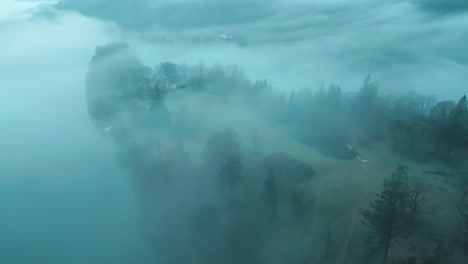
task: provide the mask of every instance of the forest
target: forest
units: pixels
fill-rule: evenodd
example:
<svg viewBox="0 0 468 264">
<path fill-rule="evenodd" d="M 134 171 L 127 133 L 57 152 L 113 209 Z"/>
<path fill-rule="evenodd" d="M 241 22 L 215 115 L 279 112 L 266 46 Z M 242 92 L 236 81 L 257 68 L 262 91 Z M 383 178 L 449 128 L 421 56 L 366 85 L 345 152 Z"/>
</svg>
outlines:
<svg viewBox="0 0 468 264">
<path fill-rule="evenodd" d="M 147 67 L 126 41 L 97 47 L 89 65 L 86 81 L 86 105 L 95 128 L 116 145 L 119 164 L 128 173 L 138 198 L 146 235 L 161 263 L 270 263 L 335 263 L 432 264 L 466 263 L 468 251 L 468 113 L 466 96 L 461 93 L 456 101 L 438 101 L 435 96 L 411 91 L 394 93 L 382 90 L 378 81 L 363 71 L 362 85 L 346 93 L 330 79 L 318 84 L 304 84 L 305 88 L 280 92 L 267 80 L 251 80 L 241 67 L 220 64 L 206 65 L 202 61 L 194 66 L 165 61 Z"/>
</svg>

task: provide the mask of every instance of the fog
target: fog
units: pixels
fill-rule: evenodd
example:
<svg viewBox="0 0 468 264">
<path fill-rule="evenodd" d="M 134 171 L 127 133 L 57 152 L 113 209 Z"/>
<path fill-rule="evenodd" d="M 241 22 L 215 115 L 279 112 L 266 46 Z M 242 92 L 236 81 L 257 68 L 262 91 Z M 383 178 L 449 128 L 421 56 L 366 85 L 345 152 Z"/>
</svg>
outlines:
<svg viewBox="0 0 468 264">
<path fill-rule="evenodd" d="M 77 10 L 83 14 L 115 22 L 125 30 L 126 37 L 137 41 L 144 40 L 154 45 L 144 47 L 151 57 L 181 63 L 201 60 L 243 66 L 255 79 L 268 78 L 279 89 L 297 89 L 305 86 L 317 88 L 321 81 L 340 83 L 346 91 L 355 89 L 366 74 L 372 74 L 381 81 L 383 89 L 395 91 L 415 89 L 440 95 L 440 87 L 449 85 L 454 93 L 461 93 L 467 80 L 465 75 L 468 56 L 465 46 L 467 31 L 466 4 L 462 1 L 419 0 L 409 1 L 385 1 L 360 0 L 352 3 L 344 0 L 322 1 L 264 1 L 260 0 L 226 1 L 155 1 L 140 0 L 136 1 L 64 1 L 59 7 L 65 10 Z"/>
<path fill-rule="evenodd" d="M 117 165 L 114 154 L 115 148 L 111 143 L 95 131 L 86 111 L 84 82 L 88 63 L 96 45 L 113 39 L 112 30 L 106 25 L 75 15 L 64 16 L 51 21 L 25 20 L 28 15 L 23 8 L 32 8 L 32 4 L 2 1 L 0 66 L 0 114 L 1 125 L 0 206 L 2 218 L 0 226 L 0 263 L 152 263 L 148 260 L 152 255 L 138 225 L 139 219 L 132 189 L 125 174 Z"/>
<path fill-rule="evenodd" d="M 347 263 L 442 263 L 466 263 L 468 239 L 468 163 L 468 112 L 465 94 L 468 81 L 468 5 L 463 1 L 418 0 L 398 1 L 212 0 L 137 1 L 86 0 L 2 0 L 0 7 L 0 225 L 0 263 Z M 398 204 L 391 213 L 377 205 L 386 194 Z M 402 184 L 402 197 L 385 193 L 386 187 Z"/>
</svg>

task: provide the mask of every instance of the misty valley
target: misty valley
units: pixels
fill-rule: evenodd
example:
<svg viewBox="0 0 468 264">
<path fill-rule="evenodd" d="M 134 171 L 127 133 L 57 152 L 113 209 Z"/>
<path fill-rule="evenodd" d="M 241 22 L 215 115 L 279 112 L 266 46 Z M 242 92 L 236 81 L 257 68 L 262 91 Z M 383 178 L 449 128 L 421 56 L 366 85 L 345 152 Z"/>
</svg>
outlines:
<svg viewBox="0 0 468 264">
<path fill-rule="evenodd" d="M 0 0 L 0 264 L 406 264 L 468 264 L 468 0 L 7 0 Z"/>
<path fill-rule="evenodd" d="M 87 79 L 87 107 L 96 129 L 116 145 L 119 164 L 126 170 L 134 186 L 143 217 L 145 231 L 161 263 L 381 263 L 465 263 L 468 238 L 468 214 L 466 200 L 468 189 L 468 114 L 466 97 L 462 95 L 459 101 L 436 101 L 434 96 L 411 92 L 400 94 L 380 93 L 378 81 L 367 75 L 353 92 L 343 92 L 338 84 L 283 93 L 275 92 L 267 80 L 249 80 L 240 67 L 218 65 L 180 65 L 165 61 L 151 67 L 144 65 L 128 43 L 120 42 L 98 47 L 90 63 Z"/>
</svg>

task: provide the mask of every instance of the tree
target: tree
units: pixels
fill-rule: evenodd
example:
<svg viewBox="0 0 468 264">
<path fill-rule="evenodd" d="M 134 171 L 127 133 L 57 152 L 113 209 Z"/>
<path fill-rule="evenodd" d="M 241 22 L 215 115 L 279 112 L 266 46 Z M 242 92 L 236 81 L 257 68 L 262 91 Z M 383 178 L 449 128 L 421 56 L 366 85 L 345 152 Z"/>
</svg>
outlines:
<svg viewBox="0 0 468 264">
<path fill-rule="evenodd" d="M 146 81 L 146 91 L 149 102 L 150 108 L 153 109 L 159 106 L 164 102 L 166 94 L 170 89 L 170 81 L 168 77 L 165 72 L 161 69 L 162 65 L 158 68 L 157 66 L 151 73 L 151 75 Z"/>
<path fill-rule="evenodd" d="M 452 122 L 453 122 L 458 125 L 463 126 L 465 125 L 468 117 L 467 100 L 466 96 L 463 96 L 459 101 L 456 106 L 452 114 Z"/>
<path fill-rule="evenodd" d="M 167 88 L 164 82 L 160 80 L 157 80 L 154 84 L 149 87 L 148 92 L 149 102 L 151 110 L 152 109 L 156 108 L 158 106 L 164 101 Z"/>
<path fill-rule="evenodd" d="M 228 129 L 221 132 L 214 133 L 205 143 L 204 154 L 205 157 L 208 162 L 217 164 L 221 163 L 225 161 L 229 158 L 235 156 L 240 156 L 240 146 L 238 140 L 238 136 L 236 132 Z"/>
<path fill-rule="evenodd" d="M 410 214 L 410 223 L 414 222 L 414 218 L 418 215 L 424 213 L 432 213 L 432 209 L 428 207 L 428 203 L 427 194 L 425 187 L 421 183 L 417 182 L 418 183 L 413 183 L 409 186 L 408 191 L 408 207 Z"/>
<path fill-rule="evenodd" d="M 166 76 L 167 76 L 169 83 L 174 84 L 180 81 L 181 80 L 181 76 L 178 71 L 178 67 L 176 64 L 169 62 L 164 62 L 160 64 L 159 67 L 158 71 Z"/>
<path fill-rule="evenodd" d="M 467 248 L 468 248 L 468 211 L 465 205 L 465 210 L 463 220 L 463 231 L 462 229 L 464 241 Z"/>
<path fill-rule="evenodd" d="M 396 261 L 395 260 L 395 264 L 418 264 L 420 263 L 416 257 L 411 257 L 404 259 L 400 259 Z"/>
<path fill-rule="evenodd" d="M 432 255 L 414 256 L 407 258 L 400 258 L 395 261 L 395 264 L 446 264 L 451 263 L 450 261 L 450 257 L 448 248 L 446 247 L 445 242 L 441 239 L 438 238 L 434 239 L 430 239 L 437 244 Z"/>
<path fill-rule="evenodd" d="M 434 148 L 435 153 L 439 153 L 439 147 L 441 142 L 447 138 L 449 118 L 451 113 L 454 106 L 454 102 L 450 101 L 441 101 L 431 108 L 429 116 L 430 118 L 430 123 L 431 131 L 434 136 L 435 142 L 435 150 Z"/>
<path fill-rule="evenodd" d="M 203 62 L 200 62 L 197 66 L 193 68 L 191 74 L 190 72 L 190 77 L 187 82 L 188 86 L 190 86 L 195 90 L 200 91 L 204 89 L 205 87 L 205 78 L 206 80 L 205 71 L 205 67 Z"/>
<path fill-rule="evenodd" d="M 331 237 L 332 224 L 332 221 L 331 218 L 327 226 L 327 233 L 325 255 L 325 259 L 328 259 L 330 255 L 330 251 Z"/>
<path fill-rule="evenodd" d="M 319 88 L 314 95 L 314 98 L 317 104 L 324 104 L 322 103 L 326 102 L 327 96 L 327 92 L 326 94 L 325 87 L 323 81 L 320 84 Z"/>
<path fill-rule="evenodd" d="M 251 133 L 251 139 L 253 146 L 253 151 L 255 156 L 257 156 L 259 153 L 259 147 L 262 137 L 262 136 L 258 129 L 256 127 Z"/>
<path fill-rule="evenodd" d="M 363 82 L 363 84 L 361 88 L 360 87 L 359 98 L 359 111 L 362 115 L 366 116 L 371 112 L 375 105 L 376 100 L 378 95 L 378 91 L 380 86 L 378 82 L 372 79 L 373 78 L 369 75 L 368 75 Z"/>
<path fill-rule="evenodd" d="M 448 140 L 449 146 L 446 156 L 449 157 L 451 154 L 454 144 L 463 137 L 463 132 L 467 123 L 468 114 L 467 101 L 466 96 L 463 96 L 459 101 L 456 106 L 450 114 L 448 130 L 449 134 Z"/>
<path fill-rule="evenodd" d="M 148 70 L 141 62 L 139 58 L 135 54 L 127 42 L 119 42 L 97 47 L 89 66 L 89 70 L 86 77 L 86 99 L 89 115 L 99 124 L 106 125 L 131 102 L 137 99 L 141 99 L 140 97 L 144 92 L 144 84 Z"/>
<path fill-rule="evenodd" d="M 291 207 L 292 205 L 293 214 L 298 218 L 302 218 L 306 215 L 308 207 L 312 205 L 316 198 L 315 195 L 312 199 L 307 198 L 306 194 L 304 191 L 300 190 L 298 191 L 293 191 L 291 195 Z"/>
<path fill-rule="evenodd" d="M 356 224 L 358 217 L 357 218 L 358 215 L 354 209 L 351 209 L 350 214 L 350 226 L 345 238 L 345 252 L 346 250 L 345 257 L 345 264 L 347 264 L 349 263 L 351 248 L 351 243 L 353 239 L 355 232 L 356 228 Z"/>
<path fill-rule="evenodd" d="M 434 104 L 436 99 L 434 98 L 436 97 L 432 96 L 428 95 L 430 96 L 423 96 L 421 101 L 419 105 L 420 111 L 420 112 L 424 117 L 428 117 L 430 113 L 430 110 Z"/>
<path fill-rule="evenodd" d="M 294 90 L 290 92 L 288 100 L 288 105 L 289 113 L 292 117 L 296 117 L 297 116 L 299 111 L 297 111 L 298 105 L 296 91 Z"/>
<path fill-rule="evenodd" d="M 219 182 L 219 183 L 224 184 L 226 184 L 232 186 L 236 185 L 240 179 L 242 175 L 242 165 L 240 157 L 237 155 L 230 155 L 224 162 L 221 166 L 221 168 L 218 176 Z"/>
<path fill-rule="evenodd" d="M 465 204 L 466 197 L 468 196 L 468 182 L 465 181 L 462 185 L 461 187 L 462 193 L 462 197 L 460 201 L 460 204 L 463 205 Z"/>
<path fill-rule="evenodd" d="M 276 185 L 276 183 L 273 171 L 270 167 L 267 172 L 267 176 L 264 182 L 263 192 L 264 200 L 267 206 L 271 208 L 271 212 L 272 218 L 276 219 L 276 215 L 278 203 L 278 193 Z"/>
<path fill-rule="evenodd" d="M 338 111 L 341 109 L 342 99 L 342 94 L 341 87 L 339 86 L 332 85 L 329 89 L 327 93 L 327 103 L 329 108 L 334 111 Z"/>
<path fill-rule="evenodd" d="M 261 101 L 265 99 L 265 96 L 270 94 L 272 89 L 271 86 L 266 79 L 264 80 L 256 80 L 250 87 L 249 91 L 246 95 L 246 100 L 254 105 L 258 105 Z"/>
<path fill-rule="evenodd" d="M 402 136 L 407 134 L 407 132 L 409 125 L 407 124 L 403 121 L 398 119 L 399 120 L 396 120 L 392 121 L 390 130 L 392 132 L 394 139 L 393 149 L 394 153 L 397 149 L 400 141 L 400 139 Z"/>
<path fill-rule="evenodd" d="M 407 173 L 404 167 L 399 166 L 396 171 L 392 173 L 391 177 L 384 180 L 382 192 L 377 196 L 378 198 L 370 203 L 370 208 L 362 211 L 363 221 L 364 226 L 368 229 L 371 245 L 376 249 L 384 249 L 383 264 L 387 264 L 388 255 L 391 244 L 393 240 L 399 237 L 404 237 L 406 233 L 404 228 L 405 222 L 405 218 L 407 207 Z"/>
</svg>

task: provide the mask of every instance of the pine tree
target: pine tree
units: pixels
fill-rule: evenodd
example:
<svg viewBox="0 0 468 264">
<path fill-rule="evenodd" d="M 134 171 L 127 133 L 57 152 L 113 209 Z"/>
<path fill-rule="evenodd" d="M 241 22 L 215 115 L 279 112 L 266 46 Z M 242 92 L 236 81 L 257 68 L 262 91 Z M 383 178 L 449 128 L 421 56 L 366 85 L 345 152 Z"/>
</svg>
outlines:
<svg viewBox="0 0 468 264">
<path fill-rule="evenodd" d="M 442 141 L 446 141 L 448 137 L 448 129 L 450 113 L 453 111 L 455 103 L 452 101 L 442 101 L 437 104 L 431 108 L 429 118 L 430 116 L 430 124 L 432 132 L 434 136 L 435 142 L 435 153 L 438 153 L 440 144 Z"/>
<path fill-rule="evenodd" d="M 239 156 L 235 155 L 231 155 L 233 156 L 228 157 L 224 163 L 222 165 L 218 177 L 219 175 L 219 183 L 234 186 L 237 184 L 240 179 L 242 175 L 242 164 Z"/>
<path fill-rule="evenodd" d="M 446 154 L 447 158 L 450 156 L 454 145 L 463 136 L 463 132 L 467 123 L 468 114 L 467 101 L 466 96 L 463 96 L 459 101 L 450 116 L 450 120 L 448 130 L 450 136 L 448 137 L 449 141 L 449 148 Z"/>
<path fill-rule="evenodd" d="M 328 106 L 331 110 L 335 111 L 339 111 L 341 109 L 342 99 L 342 94 L 341 87 L 339 86 L 332 85 L 329 89 L 327 95 L 327 100 Z"/>
<path fill-rule="evenodd" d="M 407 206 L 407 173 L 404 167 L 399 166 L 396 171 L 392 173 L 391 177 L 384 180 L 382 192 L 377 196 L 378 198 L 370 203 L 370 208 L 361 212 L 364 218 L 363 223 L 368 230 L 370 241 L 376 250 L 379 249 L 383 249 L 384 253 L 383 264 L 387 264 L 388 255 L 391 243 L 396 238 L 405 236 L 405 223 Z"/>
<path fill-rule="evenodd" d="M 453 122 L 459 125 L 464 125 L 466 122 L 467 116 L 468 118 L 467 100 L 466 96 L 463 96 L 459 101 L 456 106 L 455 108 L 452 116 Z"/>
<path fill-rule="evenodd" d="M 380 86 L 378 82 L 372 79 L 372 78 L 369 74 L 365 79 L 359 93 L 359 101 L 361 109 L 359 110 L 364 111 L 368 111 L 372 109 L 377 98 L 379 87 Z"/>
<path fill-rule="evenodd" d="M 465 246 L 468 250 L 468 211 L 466 207 L 465 208 L 465 212 L 463 220 L 464 224 L 463 222 L 464 227 L 463 230 L 463 234 L 465 245 Z"/>
<path fill-rule="evenodd" d="M 264 200 L 267 206 L 270 207 L 271 211 L 272 218 L 275 219 L 276 217 L 277 208 L 278 204 L 278 193 L 275 179 L 274 174 L 272 168 L 268 169 L 267 176 L 264 182 L 264 188 L 263 190 Z"/>
<path fill-rule="evenodd" d="M 327 98 L 327 94 L 325 90 L 325 87 L 323 81 L 322 81 L 319 88 L 314 95 L 314 96 L 316 103 L 320 104 L 324 104 L 325 103 Z"/>
</svg>

